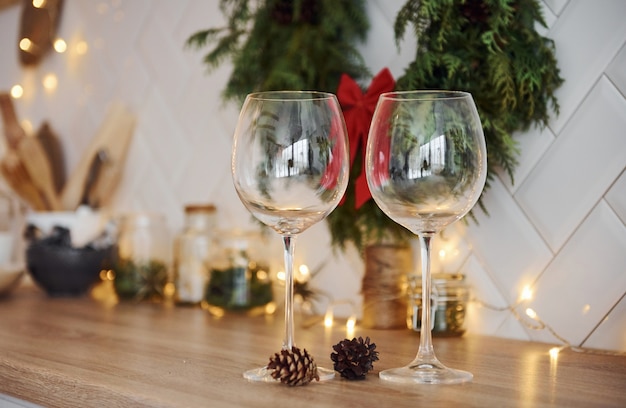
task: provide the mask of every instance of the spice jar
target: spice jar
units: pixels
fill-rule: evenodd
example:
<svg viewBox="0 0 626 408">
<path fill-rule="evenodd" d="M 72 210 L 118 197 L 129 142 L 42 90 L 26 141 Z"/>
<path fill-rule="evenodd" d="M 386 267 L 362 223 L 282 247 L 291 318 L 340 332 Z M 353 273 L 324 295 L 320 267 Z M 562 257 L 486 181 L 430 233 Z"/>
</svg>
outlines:
<svg viewBox="0 0 626 408">
<path fill-rule="evenodd" d="M 189 205 L 185 207 L 185 224 L 183 230 L 176 236 L 174 244 L 174 271 L 175 301 L 179 304 L 198 304 L 203 300 L 206 284 L 208 280 L 211 252 L 214 246 L 214 232 L 216 221 L 216 209 L 214 205 L 209 204 L 205 205 Z"/>
<path fill-rule="evenodd" d="M 171 239 L 164 215 L 156 213 L 138 213 L 124 216 L 121 221 L 117 245 L 117 252 L 113 270 L 115 274 L 114 287 L 118 297 L 122 299 L 145 300 L 153 300 L 158 301 L 166 298 L 166 291 L 169 280 L 169 269 L 171 261 Z"/>
<path fill-rule="evenodd" d="M 228 231 L 218 233 L 217 241 L 218 247 L 216 255 L 211 262 L 209 280 L 206 287 L 205 296 L 202 306 L 215 316 L 223 316 L 227 311 L 244 312 L 251 315 L 273 313 L 275 306 L 273 302 L 273 292 L 268 265 L 260 254 L 261 237 L 257 233 L 249 232 Z"/>
<path fill-rule="evenodd" d="M 465 331 L 465 315 L 470 293 L 463 274 L 451 274 L 441 273 L 432 275 L 431 313 L 432 331 L 432 336 L 447 337 L 461 336 Z M 413 275 L 408 278 L 408 296 L 407 327 L 415 331 L 420 331 L 421 325 L 422 284 L 420 275 Z"/>
</svg>

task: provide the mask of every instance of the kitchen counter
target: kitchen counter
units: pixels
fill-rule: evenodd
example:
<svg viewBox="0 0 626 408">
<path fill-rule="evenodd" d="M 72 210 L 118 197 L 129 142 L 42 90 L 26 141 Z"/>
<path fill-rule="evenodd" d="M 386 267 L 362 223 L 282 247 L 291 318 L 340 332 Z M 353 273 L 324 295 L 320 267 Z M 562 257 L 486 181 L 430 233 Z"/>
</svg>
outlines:
<svg viewBox="0 0 626 408">
<path fill-rule="evenodd" d="M 418 335 L 408 330 L 370 330 L 357 327 L 354 336 L 369 336 L 381 355 L 364 381 L 350 381 L 340 378 L 299 387 L 249 382 L 242 377 L 243 370 L 266 364 L 272 354 L 280 350 L 283 333 L 283 318 L 280 310 L 273 316 L 250 317 L 237 315 L 215 318 L 202 309 L 151 303 L 108 303 L 86 296 L 79 298 L 49 298 L 36 287 L 20 287 L 0 303 L 0 394 L 47 407 L 325 407 L 417 407 L 421 406 L 522 407 L 626 407 L 626 356 L 599 352 L 578 352 L 566 349 L 553 358 L 549 353 L 551 345 L 469 335 L 459 338 L 435 338 L 434 345 L 439 358 L 447 365 L 474 373 L 474 382 L 458 385 L 397 385 L 381 381 L 377 371 L 409 363 L 417 351 Z M 331 330 L 320 324 L 305 328 L 298 319 L 295 338 L 299 347 L 308 349 L 320 366 L 331 368 L 332 345 L 346 337 L 346 327 L 337 323 Z"/>
</svg>

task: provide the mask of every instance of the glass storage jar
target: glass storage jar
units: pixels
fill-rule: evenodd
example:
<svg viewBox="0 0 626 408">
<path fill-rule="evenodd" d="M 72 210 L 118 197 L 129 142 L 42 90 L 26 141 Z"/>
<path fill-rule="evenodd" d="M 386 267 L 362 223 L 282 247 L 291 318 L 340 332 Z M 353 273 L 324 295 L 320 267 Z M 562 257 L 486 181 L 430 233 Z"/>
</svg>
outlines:
<svg viewBox="0 0 626 408">
<path fill-rule="evenodd" d="M 268 263 L 261 254 L 261 236 L 256 232 L 222 231 L 217 234 L 217 243 L 218 247 L 215 257 L 212 258 L 209 277 L 202 306 L 212 314 L 216 316 L 222 316 L 227 312 L 242 312 L 252 315 L 274 313 L 275 307 L 273 300 L 273 290 Z"/>
<path fill-rule="evenodd" d="M 465 281 L 465 275 L 459 274 L 437 273 L 432 275 L 432 291 L 431 298 L 432 306 L 431 327 L 433 336 L 446 337 L 462 336 L 465 331 L 465 315 L 469 298 L 469 289 Z M 408 285 L 407 289 L 408 297 L 407 324 L 408 328 L 419 332 L 421 328 L 421 318 L 422 288 L 421 275 L 410 275 L 408 279 Z"/>
<path fill-rule="evenodd" d="M 166 299 L 172 250 L 171 239 L 165 216 L 158 213 L 136 213 L 123 216 L 120 223 L 116 255 L 113 270 L 115 274 L 114 287 L 119 299 L 146 300 L 160 301 Z"/>
<path fill-rule="evenodd" d="M 173 279 L 175 287 L 174 299 L 177 304 L 187 304 L 192 305 L 199 304 L 203 299 L 209 273 L 210 258 L 214 249 L 214 231 L 216 223 L 216 207 L 210 203 L 205 205 L 189 205 L 185 207 L 185 224 L 182 231 L 176 237 L 174 243 L 174 258 Z"/>
</svg>

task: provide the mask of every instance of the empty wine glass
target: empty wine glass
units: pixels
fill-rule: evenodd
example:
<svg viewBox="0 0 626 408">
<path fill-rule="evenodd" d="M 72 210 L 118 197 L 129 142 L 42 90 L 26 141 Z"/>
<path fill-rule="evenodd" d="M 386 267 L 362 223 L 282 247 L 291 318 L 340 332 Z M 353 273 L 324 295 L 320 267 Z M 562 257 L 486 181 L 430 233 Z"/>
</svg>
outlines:
<svg viewBox="0 0 626 408">
<path fill-rule="evenodd" d="M 404 383 L 458 383 L 472 380 L 473 375 L 469 372 L 448 368 L 437 359 L 433 349 L 431 329 L 431 291 L 430 248 L 431 240 L 436 233 L 465 215 L 479 199 L 486 180 L 486 147 L 480 120 L 471 94 L 463 92 L 443 91 L 406 91 L 385 93 L 380 96 L 370 128 L 366 150 L 366 173 L 369 187 L 376 203 L 391 219 L 407 228 L 419 237 L 421 252 L 422 282 L 422 310 L 419 348 L 415 359 L 406 366 L 380 371 L 380 379 Z"/>
<path fill-rule="evenodd" d="M 282 348 L 289 350 L 294 346 L 293 299 L 294 279 L 293 275 L 294 247 L 296 235 L 322 220 L 337 206 L 347 187 L 349 169 L 348 142 L 344 119 L 335 95 L 328 93 L 308 91 L 256 92 L 247 96 L 241 110 L 235 133 L 232 154 L 232 172 L 235 188 L 243 204 L 256 218 L 273 229 L 283 237 L 285 272 L 285 332 Z M 244 378 L 257 381 L 275 381 L 266 366 L 244 372 Z M 320 380 L 332 378 L 334 374 L 333 370 L 317 367 Z"/>
</svg>

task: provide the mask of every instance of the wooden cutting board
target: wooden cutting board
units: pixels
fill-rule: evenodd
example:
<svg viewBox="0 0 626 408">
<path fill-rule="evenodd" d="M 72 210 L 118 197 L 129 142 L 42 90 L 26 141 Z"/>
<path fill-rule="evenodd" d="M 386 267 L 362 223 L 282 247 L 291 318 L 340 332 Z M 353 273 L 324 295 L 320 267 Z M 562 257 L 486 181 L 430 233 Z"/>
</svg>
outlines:
<svg viewBox="0 0 626 408">
<path fill-rule="evenodd" d="M 65 210 L 73 211 L 79 206 L 84 193 L 85 186 L 90 168 L 95 156 L 102 150 L 106 151 L 107 159 L 100 169 L 98 178 L 91 189 L 90 198 L 101 207 L 105 207 L 109 204 L 115 190 L 122 176 L 125 161 L 136 123 L 136 118 L 126 107 L 116 102 L 109 109 L 101 125 L 91 143 L 82 156 L 77 166 L 70 175 L 62 192 L 61 197 L 62 205 Z"/>
</svg>

